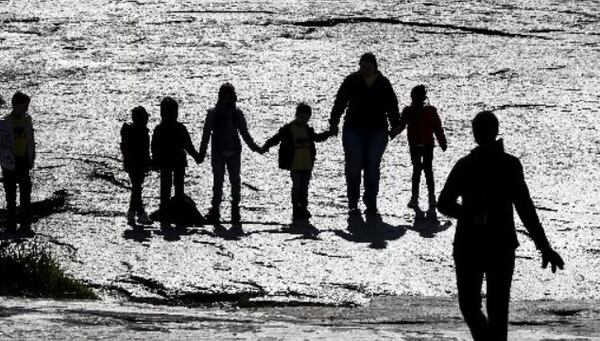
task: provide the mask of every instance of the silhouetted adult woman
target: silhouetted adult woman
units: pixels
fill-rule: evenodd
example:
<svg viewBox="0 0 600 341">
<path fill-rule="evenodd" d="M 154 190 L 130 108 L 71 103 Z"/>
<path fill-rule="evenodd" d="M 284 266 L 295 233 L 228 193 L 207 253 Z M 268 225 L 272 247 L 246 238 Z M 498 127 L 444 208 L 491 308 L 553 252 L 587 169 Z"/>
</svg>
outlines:
<svg viewBox="0 0 600 341">
<path fill-rule="evenodd" d="M 342 114 L 346 113 L 343 128 L 343 145 L 345 156 L 345 172 L 347 187 L 348 206 L 350 215 L 360 214 L 358 207 L 358 202 L 360 195 L 361 173 L 364 172 L 364 189 L 363 201 L 366 207 L 365 214 L 368 218 L 378 215 L 377 203 L 380 175 L 380 163 L 388 141 L 388 121 L 390 126 L 395 127 L 399 124 L 399 112 L 397 99 L 390 81 L 379 71 L 375 55 L 371 53 L 366 53 L 361 56 L 359 64 L 359 70 L 347 76 L 338 90 L 329 121 L 331 131 L 336 134 Z"/>
</svg>

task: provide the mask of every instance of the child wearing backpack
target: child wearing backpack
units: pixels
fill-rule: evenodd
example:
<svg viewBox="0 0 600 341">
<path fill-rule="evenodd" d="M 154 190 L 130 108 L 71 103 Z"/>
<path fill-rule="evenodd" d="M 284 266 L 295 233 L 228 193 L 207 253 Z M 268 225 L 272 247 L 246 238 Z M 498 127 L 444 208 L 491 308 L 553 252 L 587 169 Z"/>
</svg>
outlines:
<svg viewBox="0 0 600 341">
<path fill-rule="evenodd" d="M 154 129 L 151 146 L 153 163 L 155 168 L 159 170 L 160 174 L 160 213 L 161 227 L 164 228 L 171 226 L 168 220 L 167 209 L 168 203 L 171 197 L 171 187 L 174 187 L 176 197 L 180 198 L 184 198 L 184 185 L 185 169 L 187 166 L 186 152 L 192 156 L 197 163 L 200 161 L 200 157 L 193 145 L 187 128 L 181 123 L 177 121 L 178 117 L 178 104 L 174 98 L 166 97 L 161 101 L 160 108 L 161 121 Z"/>
<path fill-rule="evenodd" d="M 124 123 L 120 131 L 121 137 L 120 149 L 122 153 L 124 170 L 128 173 L 131 183 L 131 194 L 129 208 L 127 214 L 127 223 L 132 226 L 135 225 L 135 218 L 137 214 L 138 224 L 147 225 L 152 223 L 147 214 L 144 208 L 142 197 L 142 189 L 145 177 L 151 166 L 151 160 L 149 150 L 149 131 L 147 126 L 149 115 L 144 107 L 138 106 L 131 111 L 131 115 L 132 123 Z"/>
<path fill-rule="evenodd" d="M 293 222 L 310 219 L 311 215 L 308 209 L 308 191 L 313 168 L 316 158 L 316 151 L 315 142 L 322 142 L 328 139 L 333 134 L 329 131 L 317 134 L 312 127 L 308 125 L 312 112 L 311 107 L 305 103 L 299 103 L 296 108 L 295 119 L 291 122 L 279 129 L 278 133 L 266 141 L 264 145 L 261 149 L 261 153 L 266 153 L 272 147 L 278 144 L 280 145 L 278 159 L 279 168 L 290 171 L 290 175 L 292 180 L 292 187 L 291 198 L 293 210 L 292 217 Z"/>
</svg>

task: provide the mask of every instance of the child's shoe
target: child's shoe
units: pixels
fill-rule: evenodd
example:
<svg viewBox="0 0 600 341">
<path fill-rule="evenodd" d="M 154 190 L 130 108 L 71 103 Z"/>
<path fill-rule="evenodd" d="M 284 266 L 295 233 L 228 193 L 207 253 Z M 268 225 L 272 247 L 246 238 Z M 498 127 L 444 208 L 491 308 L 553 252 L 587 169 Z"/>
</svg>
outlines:
<svg viewBox="0 0 600 341">
<path fill-rule="evenodd" d="M 142 225 L 151 225 L 153 222 L 144 210 L 142 210 L 138 215 L 138 223 Z"/>
<path fill-rule="evenodd" d="M 135 226 L 135 212 L 133 210 L 129 210 L 127 213 L 127 224 L 131 226 Z"/>
<path fill-rule="evenodd" d="M 429 200 L 428 198 L 429 205 L 429 209 L 435 208 L 437 204 L 435 195 L 429 195 Z"/>
<path fill-rule="evenodd" d="M 418 207 L 418 197 L 412 196 L 410 200 L 407 205 L 408 208 L 414 209 Z"/>
<path fill-rule="evenodd" d="M 231 219 L 232 223 L 236 224 L 240 222 L 241 220 L 240 210 L 239 206 L 235 205 L 232 205 L 231 214 Z"/>
<path fill-rule="evenodd" d="M 212 207 L 206 215 L 205 218 L 208 223 L 214 224 L 219 222 L 220 218 L 220 214 L 219 210 L 213 208 Z"/>
</svg>

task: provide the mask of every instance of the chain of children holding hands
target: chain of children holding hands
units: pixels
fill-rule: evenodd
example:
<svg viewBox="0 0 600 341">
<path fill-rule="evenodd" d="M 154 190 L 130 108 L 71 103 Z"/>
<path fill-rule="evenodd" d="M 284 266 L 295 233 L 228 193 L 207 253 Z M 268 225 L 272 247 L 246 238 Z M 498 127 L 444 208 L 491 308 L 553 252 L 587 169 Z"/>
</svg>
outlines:
<svg viewBox="0 0 600 341">
<path fill-rule="evenodd" d="M 142 187 L 146 173 L 153 167 L 160 172 L 160 219 L 163 229 L 171 226 L 165 211 L 171 197 L 171 186 L 175 189 L 175 198 L 184 198 L 184 175 L 187 164 L 186 153 L 192 156 L 198 164 L 204 161 L 211 136 L 211 163 L 214 175 L 212 206 L 206 218 L 210 223 L 219 221 L 225 171 L 227 169 L 231 186 L 231 215 L 233 223 L 240 223 L 240 203 L 241 137 L 254 152 L 265 153 L 272 147 L 279 145 L 278 163 L 280 168 L 291 171 L 292 189 L 293 222 L 311 218 L 308 208 L 308 190 L 316 155 L 315 143 L 324 141 L 337 134 L 341 116 L 345 113 L 343 136 L 349 217 L 361 216 L 358 207 L 361 179 L 364 175 L 364 199 L 366 219 L 378 219 L 377 200 L 380 175 L 380 163 L 387 143 L 406 128 L 413 168 L 412 181 L 412 196 L 407 207 L 418 209 L 420 174 L 424 171 L 428 192 L 429 211 L 435 213 L 436 201 L 432 167 L 434 136 L 442 150 L 446 151 L 447 143 L 436 108 L 426 103 L 426 87 L 420 84 L 411 90 L 412 103 L 400 113 L 396 96 L 389 80 L 378 70 L 376 57 L 369 52 L 360 57 L 359 70 L 346 77 L 338 91 L 330 117 L 328 131 L 317 133 L 308 125 L 312 108 L 303 102 L 297 105 L 295 119 L 283 127 L 260 148 L 250 136 L 243 113 L 236 106 L 237 99 L 234 87 L 227 82 L 220 87 L 216 106 L 207 112 L 200 149 L 196 151 L 186 127 L 177 121 L 179 104 L 171 97 L 164 98 L 160 105 L 161 121 L 154 130 L 151 144 L 147 126 L 148 114 L 142 106 L 132 109 L 132 124 L 124 124 L 121 131 L 124 168 L 130 177 L 132 186 L 130 206 L 127 216 L 128 223 L 135 224 L 136 215 L 140 224 L 151 224 L 142 203 Z M 506 340 L 510 289 L 515 260 L 515 250 L 518 244 L 513 217 L 513 206 L 542 255 L 544 269 L 550 263 L 553 273 L 565 263 L 547 240 L 526 185 L 520 160 L 504 151 L 502 141 L 497 139 L 499 124 L 495 115 L 487 110 L 477 114 L 472 122 L 473 134 L 478 146 L 454 166 L 439 197 L 437 208 L 440 212 L 458 220 L 453 248 L 457 280 L 459 306 L 475 340 Z M 28 95 L 18 92 L 12 98 L 12 111 L 0 124 L 2 145 L 12 144 L 13 153 L 0 154 L 7 206 L 6 229 L 13 232 L 16 228 L 16 186 L 20 191 L 20 221 L 22 230 L 30 230 L 30 204 L 31 182 L 29 174 L 35 160 L 35 143 L 31 118 L 27 113 L 30 101 Z M 484 274 L 487 282 L 487 317 L 481 310 L 481 290 Z"/>
</svg>

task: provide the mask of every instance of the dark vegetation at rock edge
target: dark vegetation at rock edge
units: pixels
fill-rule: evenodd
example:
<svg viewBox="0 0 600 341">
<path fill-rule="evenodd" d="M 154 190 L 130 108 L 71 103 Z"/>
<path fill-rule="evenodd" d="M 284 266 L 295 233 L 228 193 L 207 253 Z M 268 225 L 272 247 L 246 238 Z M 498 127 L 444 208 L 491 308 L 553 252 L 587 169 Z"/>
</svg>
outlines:
<svg viewBox="0 0 600 341">
<path fill-rule="evenodd" d="M 49 251 L 35 243 L 28 244 L 6 244 L 0 245 L 0 288 L 0 295 L 11 296 L 39 297 L 54 298 L 93 299 L 97 298 L 94 292 L 81 282 L 65 274 Z"/>
<path fill-rule="evenodd" d="M 54 298 L 95 299 L 96 295 L 89 287 L 77 280 L 65 274 L 47 248 L 42 246 L 36 241 L 29 239 L 30 235 L 19 233 L 0 233 L 0 238 L 3 242 L 0 245 L 0 295 L 9 296 L 16 296 Z M 67 191 L 57 191 L 50 197 L 44 200 L 32 203 L 32 221 L 35 222 L 42 218 L 65 210 Z M 0 222 L 3 222 L 6 214 L 5 210 L 0 209 Z"/>
</svg>

